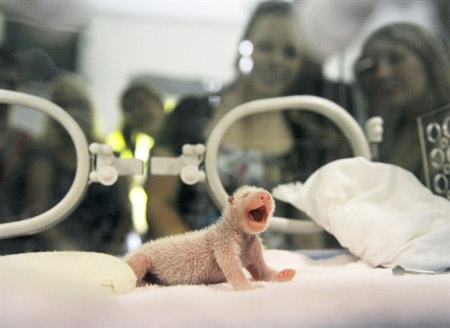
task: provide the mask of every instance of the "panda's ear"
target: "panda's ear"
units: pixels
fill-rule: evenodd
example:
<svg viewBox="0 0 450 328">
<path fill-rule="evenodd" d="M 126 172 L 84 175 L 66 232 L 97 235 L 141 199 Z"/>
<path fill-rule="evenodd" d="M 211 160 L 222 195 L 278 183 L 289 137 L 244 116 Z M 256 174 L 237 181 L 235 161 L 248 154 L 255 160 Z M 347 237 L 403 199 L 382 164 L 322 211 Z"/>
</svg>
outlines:
<svg viewBox="0 0 450 328">
<path fill-rule="evenodd" d="M 234 199 L 234 197 L 233 196 L 229 196 L 228 199 L 228 203 L 231 204 L 233 203 Z"/>
</svg>

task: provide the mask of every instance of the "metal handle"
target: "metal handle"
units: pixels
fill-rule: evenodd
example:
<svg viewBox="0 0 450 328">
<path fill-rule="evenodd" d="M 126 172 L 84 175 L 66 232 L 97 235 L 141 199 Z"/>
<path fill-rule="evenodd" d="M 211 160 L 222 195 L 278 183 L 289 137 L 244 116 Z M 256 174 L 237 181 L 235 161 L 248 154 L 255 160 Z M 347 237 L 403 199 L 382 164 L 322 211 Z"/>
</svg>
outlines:
<svg viewBox="0 0 450 328">
<path fill-rule="evenodd" d="M 19 221 L 0 224 L 0 239 L 17 236 L 33 234 L 45 230 L 63 220 L 73 211 L 80 201 L 85 192 L 87 185 L 90 167 L 88 145 L 85 136 L 77 123 L 65 110 L 53 103 L 42 98 L 19 92 L 3 90 L 0 89 L 0 103 L 14 104 L 27 107 L 38 110 L 47 114 L 53 118 L 63 126 L 69 134 L 74 144 L 76 153 L 77 161 L 75 177 L 71 186 L 68 192 L 60 202 L 47 211 L 34 217 Z"/>
</svg>

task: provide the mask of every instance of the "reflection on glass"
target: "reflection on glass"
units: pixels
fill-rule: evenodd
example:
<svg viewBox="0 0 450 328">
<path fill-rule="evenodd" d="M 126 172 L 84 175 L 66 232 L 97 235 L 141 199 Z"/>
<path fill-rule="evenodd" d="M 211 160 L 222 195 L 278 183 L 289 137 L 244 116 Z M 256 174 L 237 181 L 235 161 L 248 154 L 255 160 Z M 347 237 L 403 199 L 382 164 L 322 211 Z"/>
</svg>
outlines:
<svg viewBox="0 0 450 328">
<path fill-rule="evenodd" d="M 35 136 L 24 130 L 17 127 L 7 121 L 1 124 L 0 137 L 0 218 L 1 222 L 11 222 L 26 217 L 29 211 L 26 202 L 26 192 L 29 168 L 33 160 L 33 155 L 36 151 L 35 146 L 36 140 Z M 8 110 L 10 115 L 14 115 L 17 108 L 14 107 Z M 0 111 L 8 111 L 0 107 Z"/>
<path fill-rule="evenodd" d="M 249 40 L 244 40 L 240 42 L 239 47 L 239 52 L 241 55 L 242 56 L 251 56 L 253 52 L 253 43 Z"/>
<path fill-rule="evenodd" d="M 244 74 L 246 74 L 250 73 L 253 68 L 254 65 L 253 60 L 251 57 L 248 56 L 244 56 L 240 58 L 239 63 L 239 67 L 240 71 Z"/>
</svg>

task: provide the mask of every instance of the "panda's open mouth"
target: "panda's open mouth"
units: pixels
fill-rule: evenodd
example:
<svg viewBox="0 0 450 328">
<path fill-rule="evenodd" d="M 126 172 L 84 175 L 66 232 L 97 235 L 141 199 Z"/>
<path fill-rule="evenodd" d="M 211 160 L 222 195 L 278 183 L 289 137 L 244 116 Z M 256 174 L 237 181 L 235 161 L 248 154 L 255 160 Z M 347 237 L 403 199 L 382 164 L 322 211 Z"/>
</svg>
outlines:
<svg viewBox="0 0 450 328">
<path fill-rule="evenodd" d="M 264 222 L 267 217 L 267 212 L 266 205 L 265 207 L 264 205 L 260 207 L 250 211 L 249 212 L 250 217 L 256 222 Z"/>
</svg>

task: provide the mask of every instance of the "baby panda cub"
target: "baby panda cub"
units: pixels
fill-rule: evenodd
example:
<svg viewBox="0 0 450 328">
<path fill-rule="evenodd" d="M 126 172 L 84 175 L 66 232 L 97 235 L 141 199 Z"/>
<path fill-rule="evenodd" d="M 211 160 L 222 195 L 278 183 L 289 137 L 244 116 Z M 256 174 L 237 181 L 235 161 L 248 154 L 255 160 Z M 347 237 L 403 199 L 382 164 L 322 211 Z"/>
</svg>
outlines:
<svg viewBox="0 0 450 328">
<path fill-rule="evenodd" d="M 259 234 L 267 228 L 268 222 L 274 211 L 275 205 L 271 194 L 265 190 L 257 187 L 243 186 L 236 191 L 228 200 L 228 204 L 224 209 L 218 222 L 204 229 L 162 238 L 145 243 L 141 248 L 126 255 L 125 260 L 137 275 L 137 285 L 141 286 L 150 283 L 166 285 L 230 283 L 235 290 L 247 290 L 261 287 L 250 283 L 244 274 L 243 268 L 247 269 L 255 281 L 290 281 L 295 275 L 295 270 L 287 269 L 277 272 L 270 269 L 265 263 L 263 257 L 263 248 Z"/>
</svg>

